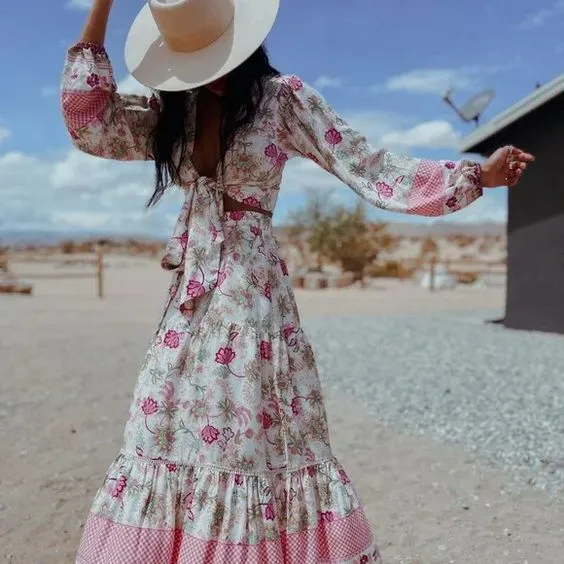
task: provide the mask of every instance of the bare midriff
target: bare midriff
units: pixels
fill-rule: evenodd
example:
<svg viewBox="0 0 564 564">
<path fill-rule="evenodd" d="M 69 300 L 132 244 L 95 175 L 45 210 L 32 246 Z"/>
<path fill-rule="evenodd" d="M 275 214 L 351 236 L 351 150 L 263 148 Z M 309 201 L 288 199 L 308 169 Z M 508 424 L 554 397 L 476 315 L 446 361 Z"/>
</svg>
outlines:
<svg viewBox="0 0 564 564">
<path fill-rule="evenodd" d="M 225 212 L 244 211 L 254 212 L 262 214 L 269 217 L 272 217 L 272 212 L 240 202 L 224 194 L 223 198 L 224 210 Z"/>
</svg>

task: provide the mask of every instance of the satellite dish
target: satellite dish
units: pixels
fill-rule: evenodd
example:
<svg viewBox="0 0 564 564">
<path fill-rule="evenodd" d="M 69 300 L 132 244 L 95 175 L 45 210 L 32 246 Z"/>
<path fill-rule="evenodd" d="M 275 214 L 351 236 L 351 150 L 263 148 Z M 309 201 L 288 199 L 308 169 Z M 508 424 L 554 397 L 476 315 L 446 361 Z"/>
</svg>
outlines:
<svg viewBox="0 0 564 564">
<path fill-rule="evenodd" d="M 475 95 L 460 108 L 456 106 L 451 97 L 453 90 L 449 88 L 443 97 L 443 99 L 447 104 L 451 106 L 463 121 L 468 122 L 474 121 L 477 127 L 481 115 L 486 108 L 495 96 L 495 92 L 490 89 L 482 91 Z"/>
</svg>

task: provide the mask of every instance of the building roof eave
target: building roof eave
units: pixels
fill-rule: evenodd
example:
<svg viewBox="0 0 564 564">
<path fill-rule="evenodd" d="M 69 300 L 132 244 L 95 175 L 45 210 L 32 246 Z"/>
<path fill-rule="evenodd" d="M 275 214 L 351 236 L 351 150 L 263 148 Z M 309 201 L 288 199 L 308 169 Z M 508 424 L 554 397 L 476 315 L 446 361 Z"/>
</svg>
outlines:
<svg viewBox="0 0 564 564">
<path fill-rule="evenodd" d="M 538 88 L 529 95 L 523 98 L 506 110 L 481 126 L 477 128 L 461 140 L 458 146 L 459 153 L 476 152 L 476 149 L 483 143 L 523 117 L 551 100 L 560 94 L 564 93 L 564 73 L 550 82 Z"/>
</svg>

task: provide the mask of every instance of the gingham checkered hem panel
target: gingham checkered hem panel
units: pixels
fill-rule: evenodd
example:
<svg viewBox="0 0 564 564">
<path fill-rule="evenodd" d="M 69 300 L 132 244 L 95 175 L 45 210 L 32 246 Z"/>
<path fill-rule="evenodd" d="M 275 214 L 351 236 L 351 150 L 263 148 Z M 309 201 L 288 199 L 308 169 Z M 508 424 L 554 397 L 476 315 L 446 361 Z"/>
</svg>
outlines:
<svg viewBox="0 0 564 564">
<path fill-rule="evenodd" d="M 370 529 L 362 509 L 358 509 L 349 516 L 330 522 L 323 521 L 314 529 L 293 533 L 282 533 L 279 539 L 262 542 L 256 545 L 231 543 L 200 539 L 186 534 L 180 530 L 143 528 L 117 523 L 94 514 L 89 516 L 76 560 L 77 564 L 267 564 L 311 564 L 334 563 L 360 564 L 381 563 Z"/>
</svg>

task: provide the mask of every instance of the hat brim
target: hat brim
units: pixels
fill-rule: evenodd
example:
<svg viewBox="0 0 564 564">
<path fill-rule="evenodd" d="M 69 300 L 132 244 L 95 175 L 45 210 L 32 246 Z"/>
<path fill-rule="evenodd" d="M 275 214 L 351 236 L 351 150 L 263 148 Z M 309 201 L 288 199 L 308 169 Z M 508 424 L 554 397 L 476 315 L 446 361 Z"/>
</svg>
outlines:
<svg viewBox="0 0 564 564">
<path fill-rule="evenodd" d="M 198 51 L 190 53 L 182 53 L 171 51 L 164 42 L 148 4 L 143 7 L 134 21 L 127 37 L 125 48 L 125 63 L 132 76 L 140 83 L 152 89 L 164 91 L 179 91 L 192 89 L 207 84 L 227 74 L 246 60 L 263 42 L 274 24 L 279 8 L 279 0 L 234 0 L 235 13 L 233 20 L 226 32 L 212 44 Z"/>
</svg>

